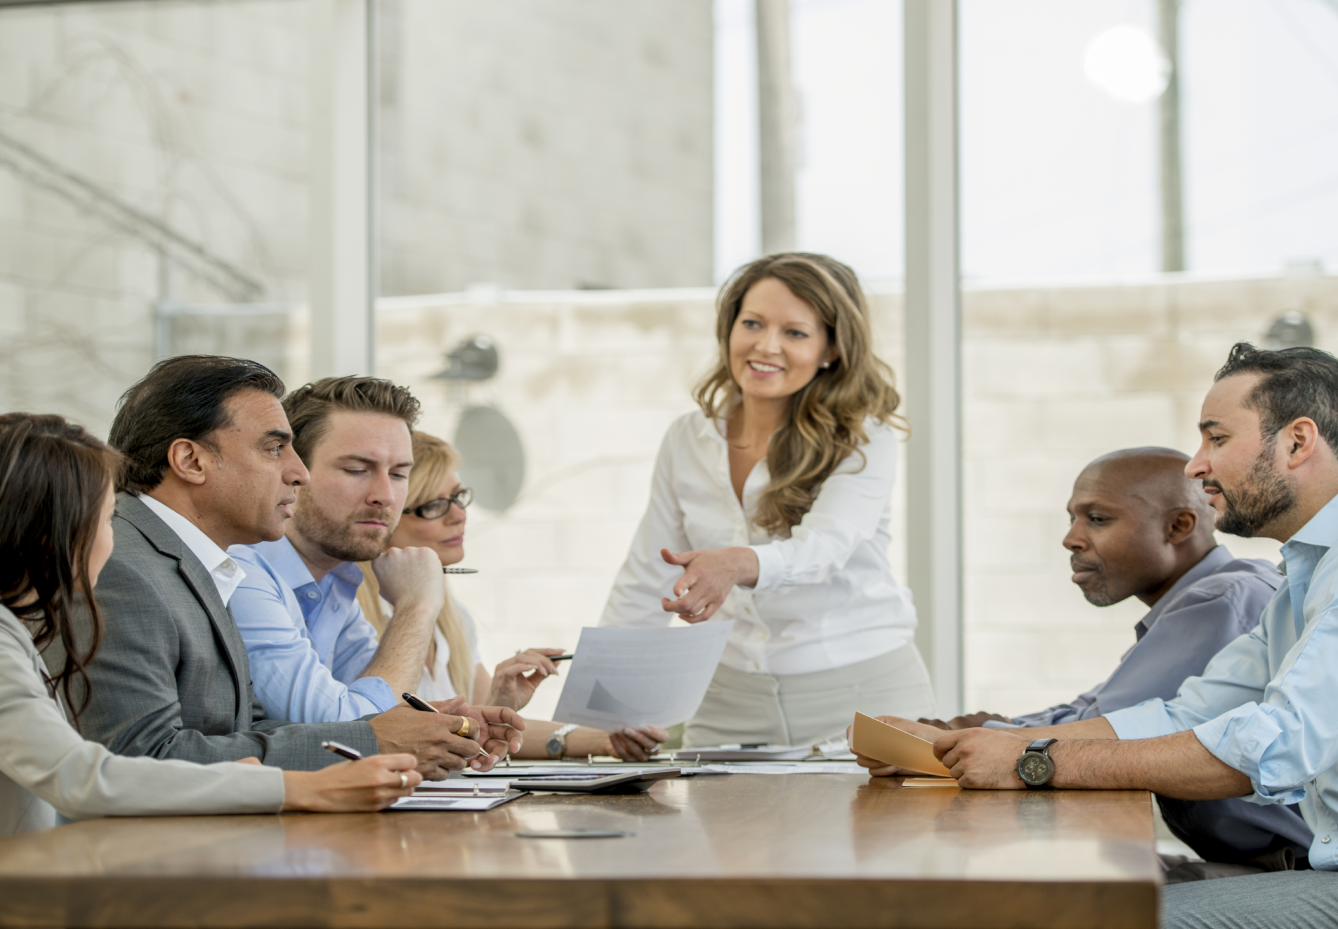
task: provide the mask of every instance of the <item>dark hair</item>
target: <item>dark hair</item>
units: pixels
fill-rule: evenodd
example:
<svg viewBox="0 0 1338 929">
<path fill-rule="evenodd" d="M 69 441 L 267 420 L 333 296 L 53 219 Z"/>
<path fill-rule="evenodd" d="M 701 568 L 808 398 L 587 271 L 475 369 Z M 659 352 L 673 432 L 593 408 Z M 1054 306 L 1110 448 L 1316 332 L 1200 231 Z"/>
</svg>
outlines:
<svg viewBox="0 0 1338 929">
<path fill-rule="evenodd" d="M 82 428 L 56 415 L 12 413 L 0 415 L 0 602 L 28 625 L 38 649 L 58 639 L 65 656 L 64 667 L 48 681 L 52 689 L 63 687 L 67 705 L 76 719 L 89 700 L 86 666 L 101 643 L 102 625 L 87 569 L 106 493 L 113 485 L 120 455 Z M 91 635 L 81 650 L 71 620 L 75 598 L 82 598 L 90 614 Z M 83 699 L 77 707 L 71 699 L 71 680 L 77 676 L 83 680 Z"/>
<path fill-rule="evenodd" d="M 325 434 L 330 414 L 336 411 L 371 412 L 397 417 L 405 423 L 407 431 L 412 432 L 420 416 L 420 403 L 408 390 L 387 380 L 370 377 L 345 376 L 324 378 L 295 390 L 284 399 L 283 405 L 293 432 L 293 448 L 305 463 L 310 463 L 309 455 Z"/>
<path fill-rule="evenodd" d="M 1333 450 L 1338 451 L 1338 358 L 1321 350 L 1308 347 L 1294 347 L 1275 350 L 1262 350 L 1241 341 L 1233 346 L 1226 362 L 1214 377 L 1215 382 L 1236 374 L 1260 374 L 1261 378 L 1245 401 L 1245 405 L 1259 412 L 1263 437 L 1270 438 L 1298 418 L 1307 417 L 1314 420 L 1323 439 Z"/>
<path fill-rule="evenodd" d="M 231 425 L 227 402 L 234 396 L 246 390 L 261 390 L 281 400 L 286 390 L 283 382 L 273 371 L 258 362 L 221 356 L 189 355 L 160 361 L 122 396 L 109 435 L 109 443 L 123 454 L 125 461 L 116 489 L 141 494 L 153 490 L 161 483 L 168 465 L 167 454 L 172 442 L 184 437 L 217 451 L 211 437 L 218 429 Z"/>
</svg>

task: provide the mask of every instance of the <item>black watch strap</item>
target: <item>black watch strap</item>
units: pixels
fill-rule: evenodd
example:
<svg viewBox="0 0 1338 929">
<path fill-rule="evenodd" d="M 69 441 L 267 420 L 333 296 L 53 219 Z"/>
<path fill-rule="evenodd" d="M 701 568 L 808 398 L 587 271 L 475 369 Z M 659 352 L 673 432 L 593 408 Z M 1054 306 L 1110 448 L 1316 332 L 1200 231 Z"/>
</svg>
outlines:
<svg viewBox="0 0 1338 929">
<path fill-rule="evenodd" d="M 1048 750 L 1049 746 L 1059 741 L 1057 738 L 1045 738 L 1032 741 L 1027 747 L 1026 752 L 1038 752 L 1044 754 L 1048 757 Z"/>
</svg>

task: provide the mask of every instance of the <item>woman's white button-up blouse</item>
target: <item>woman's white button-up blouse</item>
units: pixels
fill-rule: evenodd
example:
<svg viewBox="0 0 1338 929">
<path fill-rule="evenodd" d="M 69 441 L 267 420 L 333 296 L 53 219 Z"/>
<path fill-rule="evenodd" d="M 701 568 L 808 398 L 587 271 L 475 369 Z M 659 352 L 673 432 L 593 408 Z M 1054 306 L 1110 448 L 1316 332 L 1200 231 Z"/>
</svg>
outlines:
<svg viewBox="0 0 1338 929">
<path fill-rule="evenodd" d="M 736 622 L 721 663 L 744 672 L 789 675 L 831 670 L 886 654 L 912 642 L 917 619 L 910 593 L 893 578 L 888 558 L 891 497 L 897 467 L 898 437 L 894 428 L 872 419 L 865 423 L 869 441 L 840 464 L 820 488 L 812 508 L 786 539 L 752 525 L 758 500 L 771 479 L 764 458 L 747 477 L 741 506 L 732 489 L 723 423 L 712 422 L 699 411 L 682 416 L 669 427 L 656 461 L 649 504 L 599 622 L 604 626 L 665 626 L 675 617 L 662 609 L 661 598 L 669 596 L 683 569 L 662 562 L 661 548 L 677 552 L 747 546 L 757 553 L 760 570 L 755 588 L 735 588 L 711 620 Z"/>
</svg>

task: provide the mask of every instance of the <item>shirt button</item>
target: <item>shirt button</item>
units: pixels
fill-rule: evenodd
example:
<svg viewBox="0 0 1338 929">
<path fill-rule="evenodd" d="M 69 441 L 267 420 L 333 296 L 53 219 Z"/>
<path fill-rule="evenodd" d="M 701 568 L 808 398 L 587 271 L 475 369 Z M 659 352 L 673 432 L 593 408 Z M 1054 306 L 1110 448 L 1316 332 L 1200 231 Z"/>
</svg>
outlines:
<svg viewBox="0 0 1338 929">
<path fill-rule="evenodd" d="M 309 599 L 314 600 L 318 598 L 318 594 L 314 591 L 308 591 L 306 595 Z"/>
<path fill-rule="evenodd" d="M 1322 837 L 1321 841 L 1324 845 L 1330 842 L 1330 836 L 1326 835 L 1326 836 Z"/>
</svg>

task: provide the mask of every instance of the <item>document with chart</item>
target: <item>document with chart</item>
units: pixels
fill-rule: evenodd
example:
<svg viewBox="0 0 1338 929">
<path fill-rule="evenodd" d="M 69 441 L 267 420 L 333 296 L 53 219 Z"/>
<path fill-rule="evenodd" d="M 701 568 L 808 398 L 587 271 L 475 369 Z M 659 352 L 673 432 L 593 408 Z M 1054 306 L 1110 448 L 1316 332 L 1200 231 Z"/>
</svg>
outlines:
<svg viewBox="0 0 1338 929">
<path fill-rule="evenodd" d="M 718 664 L 733 625 L 733 620 L 654 629 L 588 627 L 583 629 L 553 719 L 604 729 L 645 726 L 670 726 L 691 719 L 700 705 Z"/>
</svg>

